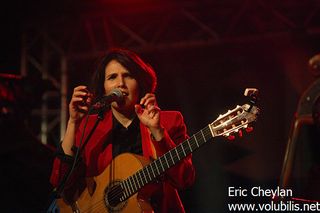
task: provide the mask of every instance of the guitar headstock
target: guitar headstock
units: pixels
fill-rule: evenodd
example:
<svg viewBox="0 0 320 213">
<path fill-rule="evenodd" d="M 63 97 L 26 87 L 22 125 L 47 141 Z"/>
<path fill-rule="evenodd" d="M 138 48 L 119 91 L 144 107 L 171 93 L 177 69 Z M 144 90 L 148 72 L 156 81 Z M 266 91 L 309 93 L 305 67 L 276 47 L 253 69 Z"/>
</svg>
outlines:
<svg viewBox="0 0 320 213">
<path fill-rule="evenodd" d="M 253 88 L 246 88 L 244 95 L 250 97 L 249 103 L 245 104 L 241 106 L 238 105 L 233 109 L 224 114 L 219 116 L 216 120 L 209 125 L 213 136 L 224 136 L 229 137 L 232 133 L 236 133 L 243 129 L 247 129 L 252 122 L 256 121 L 258 115 L 260 110 L 256 105 L 257 100 L 258 90 Z"/>
</svg>

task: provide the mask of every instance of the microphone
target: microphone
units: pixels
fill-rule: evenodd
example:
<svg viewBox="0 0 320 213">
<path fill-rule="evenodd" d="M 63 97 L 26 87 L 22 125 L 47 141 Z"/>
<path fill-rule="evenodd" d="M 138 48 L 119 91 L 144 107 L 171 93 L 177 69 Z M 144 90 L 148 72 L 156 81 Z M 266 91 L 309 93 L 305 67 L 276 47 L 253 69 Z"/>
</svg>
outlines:
<svg viewBox="0 0 320 213">
<path fill-rule="evenodd" d="M 119 103 L 123 102 L 124 98 L 123 94 L 122 93 L 119 89 L 114 89 L 107 95 L 100 98 L 96 103 L 91 106 L 94 109 L 100 109 L 104 108 L 108 106 L 113 102 L 115 101 L 115 102 Z"/>
</svg>

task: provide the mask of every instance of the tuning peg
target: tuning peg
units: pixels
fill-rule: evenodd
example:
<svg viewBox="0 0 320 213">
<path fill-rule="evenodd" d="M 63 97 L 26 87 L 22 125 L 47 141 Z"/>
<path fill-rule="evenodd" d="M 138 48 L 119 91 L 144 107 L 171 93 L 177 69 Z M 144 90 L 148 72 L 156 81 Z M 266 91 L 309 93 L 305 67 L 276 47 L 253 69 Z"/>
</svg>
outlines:
<svg viewBox="0 0 320 213">
<path fill-rule="evenodd" d="M 246 132 L 249 133 L 253 131 L 253 127 L 249 127 L 245 128 Z"/>
<path fill-rule="evenodd" d="M 235 137 L 234 135 L 230 135 L 226 138 L 228 138 L 228 140 L 232 141 L 233 139 L 234 141 Z"/>
<path fill-rule="evenodd" d="M 243 135 L 242 130 L 239 130 L 238 133 L 239 137 L 242 137 Z"/>
</svg>

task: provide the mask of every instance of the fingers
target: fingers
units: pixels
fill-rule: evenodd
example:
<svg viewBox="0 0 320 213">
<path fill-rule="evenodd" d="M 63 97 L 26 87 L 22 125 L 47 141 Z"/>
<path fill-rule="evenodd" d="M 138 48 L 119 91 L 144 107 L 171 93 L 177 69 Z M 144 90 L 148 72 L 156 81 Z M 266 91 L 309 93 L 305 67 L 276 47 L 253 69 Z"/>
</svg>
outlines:
<svg viewBox="0 0 320 213">
<path fill-rule="evenodd" d="M 160 113 L 161 109 L 157 106 L 155 94 L 148 93 L 140 100 L 140 104 L 136 104 L 135 106 L 135 110 L 137 115 L 141 122 L 149 128 L 152 129 L 158 129 L 160 126 Z"/>
<path fill-rule="evenodd" d="M 154 118 L 156 114 L 157 115 L 160 111 L 160 108 L 157 106 L 153 105 L 149 107 L 148 106 L 147 112 L 150 117 L 150 118 Z"/>
<path fill-rule="evenodd" d="M 157 105 L 156 100 L 156 99 L 155 95 L 151 93 L 147 93 L 140 101 L 140 105 L 141 105 L 148 109 L 149 106 Z"/>
<path fill-rule="evenodd" d="M 71 100 L 69 105 L 69 109 L 70 117 L 75 120 L 77 120 L 81 118 L 86 112 L 88 112 L 92 99 L 92 95 L 87 88 L 87 86 L 82 86 L 82 85 L 74 88 Z"/>
<path fill-rule="evenodd" d="M 135 105 L 135 110 L 137 115 L 140 116 L 144 115 L 151 119 L 154 119 L 157 115 L 158 117 L 161 110 L 158 106 L 154 106 L 154 105 L 148 107 L 148 109 L 144 108 L 140 105 L 136 104 L 138 105 Z"/>
<path fill-rule="evenodd" d="M 91 103 L 92 95 L 88 90 L 86 86 L 77 86 L 79 87 L 75 87 L 74 90 L 71 101 L 73 104 L 74 105 L 79 106 L 80 109 L 80 106 L 87 106 Z"/>
<path fill-rule="evenodd" d="M 89 106 L 85 105 L 77 105 L 76 110 L 79 112 L 84 113 L 88 112 L 89 108 Z"/>
<path fill-rule="evenodd" d="M 139 107 L 138 113 L 139 112 L 141 112 L 141 110 L 147 110 L 147 114 L 152 116 L 153 117 L 156 112 L 160 111 L 160 109 L 157 105 L 155 94 L 149 93 L 147 93 L 140 101 L 140 106 L 144 107 L 144 109 L 143 109 Z"/>
<path fill-rule="evenodd" d="M 137 104 L 135 106 L 135 111 L 137 115 L 141 115 L 143 112 L 144 111 L 141 105 Z"/>
</svg>

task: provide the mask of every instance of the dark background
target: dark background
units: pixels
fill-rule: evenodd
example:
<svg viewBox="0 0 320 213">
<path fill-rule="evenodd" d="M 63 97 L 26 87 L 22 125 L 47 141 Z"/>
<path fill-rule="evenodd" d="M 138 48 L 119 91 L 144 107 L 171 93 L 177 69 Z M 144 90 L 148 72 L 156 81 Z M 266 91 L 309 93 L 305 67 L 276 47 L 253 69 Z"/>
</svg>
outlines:
<svg viewBox="0 0 320 213">
<path fill-rule="evenodd" d="M 187 212 L 227 212 L 227 203 L 236 202 L 262 202 L 263 198 L 239 197 L 235 201 L 228 196 L 228 186 L 247 188 L 258 186 L 273 189 L 278 185 L 290 128 L 301 95 L 316 78 L 308 68 L 308 60 L 320 51 L 320 22 L 319 1 L 247 1 L 243 0 L 215 1 L 159 1 L 127 0 L 122 2 L 102 0 L 88 2 L 82 1 L 12 1 L 2 6 L 1 25 L 1 42 L 0 73 L 20 75 L 22 40 L 24 34 L 29 40 L 29 54 L 41 61 L 43 48 L 40 44 L 45 41 L 45 34 L 64 52 L 68 60 L 68 96 L 75 85 L 88 83 L 97 60 L 109 46 L 123 46 L 135 50 L 149 63 L 154 67 L 158 75 L 158 84 L 157 95 L 159 104 L 162 109 L 182 111 L 190 136 L 216 119 L 218 115 L 244 102 L 243 92 L 246 87 L 254 87 L 259 89 L 261 114 L 255 124 L 253 132 L 233 141 L 217 138 L 193 154 L 193 159 L 197 178 L 194 186 L 181 192 L 182 198 Z M 39 118 L 33 111 L 40 107 L 42 93 L 51 90 L 59 91 L 47 80 L 42 80 L 35 67 L 30 65 L 28 72 L 28 79 L 24 82 L 11 80 L 13 87 L 22 85 L 21 100 L 12 113 L 1 118 L 1 155 L 2 185 L 3 193 L 8 195 L 4 203 L 5 209 L 9 212 L 34 212 L 44 208 L 51 189 L 48 183 L 52 160 L 52 151 L 60 139 L 58 127 L 49 132 L 49 140 L 47 145 L 42 145 L 37 137 L 40 131 Z M 126 41 L 124 31 L 120 31 L 116 21 L 110 22 L 109 29 L 113 39 L 106 41 L 99 33 L 101 17 L 119 21 L 145 39 L 153 41 L 146 45 L 132 38 Z M 48 71 L 59 80 L 59 60 L 57 50 L 49 52 Z M 183 11 L 187 11 L 215 32 L 216 36 L 206 34 L 206 27 L 200 28 L 182 18 Z M 52 106 L 59 107 L 59 99 L 52 100 Z M 158 36 L 152 37 L 154 32 L 158 32 Z"/>
</svg>

